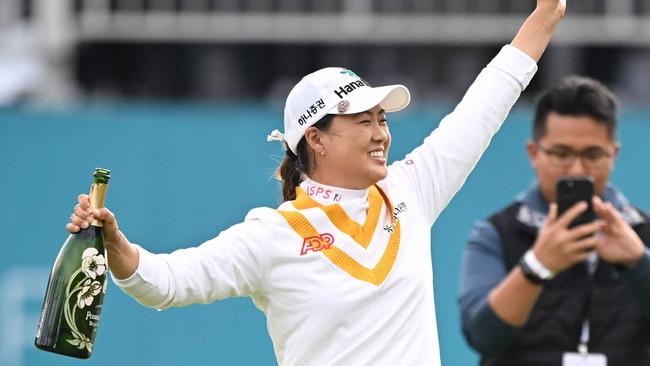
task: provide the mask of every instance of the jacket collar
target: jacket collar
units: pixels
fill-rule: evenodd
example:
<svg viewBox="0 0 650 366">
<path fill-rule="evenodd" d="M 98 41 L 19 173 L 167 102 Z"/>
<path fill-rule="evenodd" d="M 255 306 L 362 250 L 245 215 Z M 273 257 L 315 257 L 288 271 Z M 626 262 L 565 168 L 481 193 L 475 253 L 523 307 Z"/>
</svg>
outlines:
<svg viewBox="0 0 650 366">
<path fill-rule="evenodd" d="M 538 184 L 535 182 L 526 190 L 522 192 L 516 197 L 515 201 L 521 204 L 517 216 L 517 220 L 526 225 L 539 229 L 545 224 L 548 213 L 549 205 L 543 196 Z M 608 184 L 605 189 L 601 197 L 603 201 L 610 202 L 622 215 L 625 221 L 632 226 L 639 224 L 643 222 L 643 218 L 636 208 L 633 207 L 619 189 L 613 186 Z"/>
</svg>

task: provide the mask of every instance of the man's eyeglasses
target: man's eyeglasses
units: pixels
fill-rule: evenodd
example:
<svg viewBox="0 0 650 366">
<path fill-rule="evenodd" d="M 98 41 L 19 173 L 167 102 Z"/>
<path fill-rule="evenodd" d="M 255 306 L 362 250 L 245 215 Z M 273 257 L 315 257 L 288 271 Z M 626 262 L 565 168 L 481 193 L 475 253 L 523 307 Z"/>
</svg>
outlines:
<svg viewBox="0 0 650 366">
<path fill-rule="evenodd" d="M 579 157 L 584 167 L 588 169 L 598 169 L 607 165 L 610 161 L 613 155 L 613 154 L 600 147 L 592 147 L 579 151 L 561 147 L 546 148 L 537 143 L 537 145 L 540 151 L 549 156 L 551 162 L 560 167 L 567 168 L 573 165 L 575 159 Z"/>
</svg>

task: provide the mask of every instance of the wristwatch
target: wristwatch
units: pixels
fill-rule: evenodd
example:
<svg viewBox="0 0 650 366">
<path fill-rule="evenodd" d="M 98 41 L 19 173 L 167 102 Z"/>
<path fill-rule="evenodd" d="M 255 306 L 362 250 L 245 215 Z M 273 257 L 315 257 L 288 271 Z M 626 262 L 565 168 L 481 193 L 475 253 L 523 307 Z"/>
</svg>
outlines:
<svg viewBox="0 0 650 366">
<path fill-rule="evenodd" d="M 531 248 L 525 254 L 520 260 L 519 265 L 524 275 L 529 281 L 533 283 L 542 285 L 548 282 L 555 277 L 555 273 L 550 270 L 540 262 L 538 258 L 535 255 Z"/>
</svg>

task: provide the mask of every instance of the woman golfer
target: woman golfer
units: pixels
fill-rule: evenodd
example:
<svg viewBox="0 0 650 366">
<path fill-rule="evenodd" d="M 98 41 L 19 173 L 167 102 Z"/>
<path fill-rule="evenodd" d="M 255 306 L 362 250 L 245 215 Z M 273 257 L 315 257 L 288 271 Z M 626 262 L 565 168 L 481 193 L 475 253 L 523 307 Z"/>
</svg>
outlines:
<svg viewBox="0 0 650 366">
<path fill-rule="evenodd" d="M 118 227 L 115 217 L 108 209 L 93 212 L 86 195 L 81 195 L 67 228 L 72 233 L 88 226 L 94 218 L 104 220 L 105 244 L 113 277 L 119 287 L 144 305 L 158 309 L 215 301 L 235 296 L 249 296 L 265 315 L 279 365 L 441 365 L 435 315 L 431 261 L 431 226 L 468 176 L 511 108 L 536 71 L 536 65 L 565 11 L 565 0 L 537 0 L 537 6 L 516 35 L 481 72 L 460 103 L 417 148 L 391 166 L 386 165 L 391 142 L 387 116 L 408 106 L 410 94 L 404 85 L 372 87 L 351 69 L 325 67 L 302 78 L 288 95 L 284 115 L 284 134 L 275 131 L 268 138 L 282 140 L 287 152 L 279 170 L 284 200 L 278 208 L 257 208 L 250 211 L 244 221 L 199 246 L 166 254 L 154 254 L 128 241 Z"/>
</svg>

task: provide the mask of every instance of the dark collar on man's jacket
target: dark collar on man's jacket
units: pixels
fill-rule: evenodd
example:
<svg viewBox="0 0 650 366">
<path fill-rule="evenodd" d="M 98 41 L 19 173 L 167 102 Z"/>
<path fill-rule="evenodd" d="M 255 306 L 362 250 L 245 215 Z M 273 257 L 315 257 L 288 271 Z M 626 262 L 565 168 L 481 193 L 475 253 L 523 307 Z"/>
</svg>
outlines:
<svg viewBox="0 0 650 366">
<path fill-rule="evenodd" d="M 538 184 L 534 183 L 527 190 L 521 193 L 516 197 L 515 201 L 521 203 L 517 216 L 518 221 L 528 226 L 535 228 L 539 230 L 545 223 L 548 212 L 548 203 L 542 194 Z M 605 202 L 611 202 L 616 209 L 621 213 L 625 221 L 632 226 L 638 225 L 643 222 L 643 218 L 637 209 L 633 207 L 619 189 L 611 185 L 607 185 L 601 197 Z"/>
</svg>

